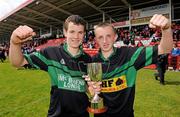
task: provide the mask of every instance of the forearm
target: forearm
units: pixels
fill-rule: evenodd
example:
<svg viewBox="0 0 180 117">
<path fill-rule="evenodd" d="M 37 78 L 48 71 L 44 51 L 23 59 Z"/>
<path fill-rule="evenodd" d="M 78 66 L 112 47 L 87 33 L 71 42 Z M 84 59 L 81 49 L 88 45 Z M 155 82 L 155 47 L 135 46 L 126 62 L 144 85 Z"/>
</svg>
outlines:
<svg viewBox="0 0 180 117">
<path fill-rule="evenodd" d="M 162 30 L 162 36 L 158 49 L 158 55 L 168 53 L 172 52 L 171 51 L 173 46 L 173 42 L 172 31 L 170 27 L 168 29 Z"/>
<path fill-rule="evenodd" d="M 25 59 L 22 53 L 21 48 L 21 44 L 15 44 L 12 42 L 10 42 L 9 57 L 10 62 L 13 66 L 18 67 L 20 67 L 24 65 L 24 61 Z"/>
</svg>

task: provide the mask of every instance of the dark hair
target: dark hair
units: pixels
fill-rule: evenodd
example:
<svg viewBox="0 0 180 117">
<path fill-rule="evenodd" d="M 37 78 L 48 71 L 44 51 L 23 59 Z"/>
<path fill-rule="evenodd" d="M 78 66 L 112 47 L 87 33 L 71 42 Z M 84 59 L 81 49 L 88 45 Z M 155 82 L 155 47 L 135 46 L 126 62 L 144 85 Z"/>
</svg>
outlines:
<svg viewBox="0 0 180 117">
<path fill-rule="evenodd" d="M 100 27 L 107 27 L 107 26 L 111 27 L 114 33 L 116 34 L 116 30 L 113 25 L 107 22 L 100 22 L 100 23 L 94 26 L 94 30 L 95 30 Z"/>
<path fill-rule="evenodd" d="M 67 31 L 68 30 L 68 26 L 70 22 L 71 22 L 77 25 L 83 25 L 84 27 L 84 32 L 86 29 L 86 22 L 83 18 L 78 15 L 72 15 L 68 17 L 65 21 L 63 25 L 63 29 Z"/>
</svg>

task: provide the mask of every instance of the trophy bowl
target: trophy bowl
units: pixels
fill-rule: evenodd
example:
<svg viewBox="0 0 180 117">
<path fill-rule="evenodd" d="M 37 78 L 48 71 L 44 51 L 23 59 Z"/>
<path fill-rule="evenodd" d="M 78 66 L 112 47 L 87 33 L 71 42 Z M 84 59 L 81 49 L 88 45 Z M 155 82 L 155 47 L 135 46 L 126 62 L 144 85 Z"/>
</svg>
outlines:
<svg viewBox="0 0 180 117">
<path fill-rule="evenodd" d="M 103 102 L 103 98 L 99 97 L 100 92 L 95 92 L 95 95 L 91 98 L 93 99 L 90 99 L 91 104 L 90 107 L 87 108 L 87 110 L 88 112 L 97 114 L 98 113 L 103 113 L 108 109 L 104 106 Z M 98 82 L 102 80 L 102 64 L 100 63 L 88 63 L 87 66 L 87 71 L 89 76 L 91 80 L 91 81 L 96 82 Z M 96 83 L 95 84 L 96 86 Z"/>
</svg>

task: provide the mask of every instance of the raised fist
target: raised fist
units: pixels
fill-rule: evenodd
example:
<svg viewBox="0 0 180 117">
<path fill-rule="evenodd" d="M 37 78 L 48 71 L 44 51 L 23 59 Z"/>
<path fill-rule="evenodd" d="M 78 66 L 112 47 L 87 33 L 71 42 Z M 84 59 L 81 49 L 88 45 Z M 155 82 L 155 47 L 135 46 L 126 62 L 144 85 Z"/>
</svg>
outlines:
<svg viewBox="0 0 180 117">
<path fill-rule="evenodd" d="M 33 29 L 25 25 L 24 26 L 20 26 L 14 30 L 11 36 L 11 42 L 14 44 L 19 44 L 29 40 L 32 40 L 32 36 L 35 36 L 35 32 L 33 32 Z"/>
<path fill-rule="evenodd" d="M 151 28 L 162 28 L 160 29 L 165 30 L 171 27 L 171 24 L 168 19 L 164 16 L 160 14 L 157 14 L 153 15 L 153 16 L 150 21 L 149 26 Z"/>
</svg>

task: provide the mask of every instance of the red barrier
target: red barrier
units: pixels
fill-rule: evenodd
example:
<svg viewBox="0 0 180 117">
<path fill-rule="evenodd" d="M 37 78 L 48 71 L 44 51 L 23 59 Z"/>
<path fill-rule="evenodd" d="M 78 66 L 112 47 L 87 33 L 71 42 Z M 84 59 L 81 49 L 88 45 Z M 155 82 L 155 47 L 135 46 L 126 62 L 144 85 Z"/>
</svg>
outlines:
<svg viewBox="0 0 180 117">
<path fill-rule="evenodd" d="M 100 49 L 95 49 L 83 48 L 84 51 L 91 56 L 93 56 L 98 53 L 98 50 Z"/>
<path fill-rule="evenodd" d="M 48 42 L 44 44 L 37 47 L 36 46 L 36 50 L 39 50 L 46 47 L 51 46 L 56 46 L 62 44 L 60 43 L 64 43 L 65 39 L 66 38 L 59 38 L 57 39 L 53 39 L 46 41 Z"/>
<path fill-rule="evenodd" d="M 168 67 L 171 67 L 175 69 L 173 70 L 177 69 L 175 70 L 180 70 L 180 56 L 175 56 L 169 55 L 168 60 Z"/>
</svg>

